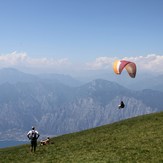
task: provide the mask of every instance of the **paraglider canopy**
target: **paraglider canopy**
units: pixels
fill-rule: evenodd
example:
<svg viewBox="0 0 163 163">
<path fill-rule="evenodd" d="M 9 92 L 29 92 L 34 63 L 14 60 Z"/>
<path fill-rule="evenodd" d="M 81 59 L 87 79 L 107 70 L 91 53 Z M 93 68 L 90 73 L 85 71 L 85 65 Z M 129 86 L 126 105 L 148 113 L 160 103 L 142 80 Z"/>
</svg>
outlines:
<svg viewBox="0 0 163 163">
<path fill-rule="evenodd" d="M 121 73 L 125 67 L 125 69 L 126 69 L 128 73 L 131 78 L 135 78 L 136 74 L 136 64 L 134 62 L 123 60 L 116 60 L 113 64 L 113 69 L 116 74 L 121 74 Z"/>
</svg>

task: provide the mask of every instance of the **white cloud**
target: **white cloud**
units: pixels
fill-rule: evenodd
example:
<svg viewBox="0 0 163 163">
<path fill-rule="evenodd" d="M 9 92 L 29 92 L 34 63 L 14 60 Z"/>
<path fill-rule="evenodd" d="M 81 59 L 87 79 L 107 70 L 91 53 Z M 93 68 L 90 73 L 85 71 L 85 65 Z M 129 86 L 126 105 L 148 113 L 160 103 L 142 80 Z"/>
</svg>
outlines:
<svg viewBox="0 0 163 163">
<path fill-rule="evenodd" d="M 56 59 L 52 58 L 45 58 L 47 57 L 41 58 L 35 58 L 29 57 L 26 53 L 22 53 L 12 52 L 13 53 L 2 55 L 0 55 L 0 66 L 1 68 L 6 67 L 24 68 L 33 68 L 40 69 L 59 69 L 64 67 L 65 68 L 70 66 L 71 64 L 67 58 Z"/>
<path fill-rule="evenodd" d="M 14 53 L 4 55 L 0 55 L 0 62 L 2 67 L 2 65 L 5 66 L 9 66 L 12 65 L 10 66 L 16 65 L 20 63 L 25 61 L 26 59 L 27 61 L 27 55 L 24 53 L 20 53 L 12 52 Z"/>
<path fill-rule="evenodd" d="M 88 69 L 96 70 L 103 69 L 109 69 L 116 58 L 103 57 L 99 57 L 95 59 L 95 61 L 87 63 L 86 64 Z"/>
<path fill-rule="evenodd" d="M 154 54 L 150 54 L 146 56 L 142 56 L 127 58 L 123 58 L 126 59 L 131 60 L 135 62 L 137 65 L 139 71 L 145 71 L 150 72 L 163 73 L 163 56 Z"/>
<path fill-rule="evenodd" d="M 122 59 L 132 61 L 136 63 L 137 67 L 138 70 L 142 72 L 146 72 L 144 71 L 150 72 L 163 73 L 163 56 L 154 54 L 150 54 L 150 55 L 145 56 L 129 57 L 119 58 L 120 60 Z M 116 57 L 112 58 L 108 57 L 99 57 L 94 60 L 96 61 L 91 62 L 86 64 L 89 70 L 90 69 L 94 70 L 105 69 L 112 69 L 113 62 L 118 58 Z"/>
<path fill-rule="evenodd" d="M 14 53 L 0 55 L 0 68 L 7 67 L 12 67 L 20 69 L 24 69 L 37 72 L 38 71 L 48 72 L 69 73 L 75 72 L 77 73 L 82 70 L 86 71 L 87 70 L 105 70 L 112 71 L 112 65 L 114 61 L 114 60 L 119 59 L 129 60 L 135 62 L 137 66 L 138 71 L 141 72 L 152 72 L 163 73 L 163 56 L 154 54 L 151 54 L 146 56 L 126 57 L 122 58 L 112 57 L 99 57 L 94 60 L 94 61 L 84 64 L 85 63 L 80 63 L 80 61 L 73 64 L 66 58 L 54 59 L 56 58 L 46 58 L 48 57 L 37 58 L 29 57 L 26 53 L 22 53 L 12 52 Z"/>
</svg>

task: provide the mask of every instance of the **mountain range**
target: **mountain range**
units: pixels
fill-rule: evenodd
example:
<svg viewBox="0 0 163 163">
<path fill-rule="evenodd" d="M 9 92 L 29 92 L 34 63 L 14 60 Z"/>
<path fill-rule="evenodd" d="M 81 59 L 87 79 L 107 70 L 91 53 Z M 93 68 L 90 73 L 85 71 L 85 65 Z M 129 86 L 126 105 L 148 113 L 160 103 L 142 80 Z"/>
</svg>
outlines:
<svg viewBox="0 0 163 163">
<path fill-rule="evenodd" d="M 86 83 L 81 82 L 68 76 L 56 74 L 46 74 L 35 75 L 29 74 L 13 69 L 2 69 L 0 72 L 0 140 L 22 140 L 26 139 L 26 134 L 31 127 L 34 126 L 38 129 L 41 135 L 51 135 L 55 136 L 87 129 L 95 127 L 136 116 L 156 112 L 163 110 L 162 103 L 163 92 L 161 91 L 149 89 L 137 90 L 132 90 L 114 82 L 102 79 L 96 79 Z M 118 105 L 122 99 L 126 106 L 124 109 L 118 109 Z"/>
</svg>

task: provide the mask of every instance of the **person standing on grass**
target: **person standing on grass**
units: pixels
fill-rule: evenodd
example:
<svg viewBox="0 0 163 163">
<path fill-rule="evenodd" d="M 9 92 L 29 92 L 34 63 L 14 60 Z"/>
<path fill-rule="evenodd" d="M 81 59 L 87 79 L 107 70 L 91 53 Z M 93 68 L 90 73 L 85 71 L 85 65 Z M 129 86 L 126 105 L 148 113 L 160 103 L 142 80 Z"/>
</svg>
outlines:
<svg viewBox="0 0 163 163">
<path fill-rule="evenodd" d="M 31 129 L 27 134 L 28 139 L 31 141 L 31 147 L 30 148 L 31 152 L 35 152 L 36 151 L 37 143 L 37 139 L 38 139 L 40 135 L 39 135 L 38 131 L 35 130 L 35 127 L 32 127 L 32 131 Z"/>
</svg>

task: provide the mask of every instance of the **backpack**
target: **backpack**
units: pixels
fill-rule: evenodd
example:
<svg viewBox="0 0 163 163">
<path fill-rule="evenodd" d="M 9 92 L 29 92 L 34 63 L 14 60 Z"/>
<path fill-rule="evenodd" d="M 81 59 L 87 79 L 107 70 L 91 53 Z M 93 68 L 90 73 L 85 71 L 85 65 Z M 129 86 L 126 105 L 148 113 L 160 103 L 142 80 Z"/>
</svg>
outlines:
<svg viewBox="0 0 163 163">
<path fill-rule="evenodd" d="M 31 140 L 36 140 L 37 139 L 36 135 L 37 137 L 37 134 L 34 129 L 33 131 L 32 129 Z"/>
</svg>

